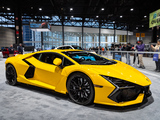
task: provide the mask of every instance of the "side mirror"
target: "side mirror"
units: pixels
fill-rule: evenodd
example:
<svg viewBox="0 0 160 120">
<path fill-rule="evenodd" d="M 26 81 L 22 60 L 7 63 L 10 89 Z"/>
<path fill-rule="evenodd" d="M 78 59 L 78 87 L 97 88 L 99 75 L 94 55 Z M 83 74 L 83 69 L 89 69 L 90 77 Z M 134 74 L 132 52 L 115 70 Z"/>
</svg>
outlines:
<svg viewBox="0 0 160 120">
<path fill-rule="evenodd" d="M 63 61 L 59 58 L 55 58 L 53 62 L 54 65 L 59 66 L 62 62 Z"/>
</svg>

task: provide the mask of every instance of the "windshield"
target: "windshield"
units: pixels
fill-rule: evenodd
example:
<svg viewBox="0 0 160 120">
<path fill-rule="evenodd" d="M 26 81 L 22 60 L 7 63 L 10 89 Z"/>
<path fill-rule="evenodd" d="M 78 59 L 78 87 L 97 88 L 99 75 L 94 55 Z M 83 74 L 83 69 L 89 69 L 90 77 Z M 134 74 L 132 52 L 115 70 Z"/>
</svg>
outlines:
<svg viewBox="0 0 160 120">
<path fill-rule="evenodd" d="M 65 52 L 61 52 L 63 53 L 71 58 L 80 64 L 95 65 L 110 65 L 118 63 L 112 60 L 109 60 L 107 59 L 92 53 L 87 52 L 83 51 L 69 51 Z"/>
</svg>

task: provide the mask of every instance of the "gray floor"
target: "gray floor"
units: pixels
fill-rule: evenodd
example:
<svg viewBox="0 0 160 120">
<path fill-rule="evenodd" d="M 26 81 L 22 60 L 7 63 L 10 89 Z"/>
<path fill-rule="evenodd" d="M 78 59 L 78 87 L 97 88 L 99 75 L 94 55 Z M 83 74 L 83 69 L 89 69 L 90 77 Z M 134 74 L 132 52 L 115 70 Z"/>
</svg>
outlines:
<svg viewBox="0 0 160 120">
<path fill-rule="evenodd" d="M 60 94 L 47 90 L 21 84 L 22 85 L 15 86 L 11 86 L 6 84 L 4 63 L 6 59 L 3 59 L 0 63 L 0 116 L 0 120 L 60 120 L 97 120 L 136 120 L 159 120 L 160 116 L 160 91 L 159 93 L 160 78 L 159 73 L 151 72 L 153 71 L 144 70 L 140 69 L 140 71 L 150 78 L 152 82 L 151 89 L 153 95 L 143 104 L 126 107 L 121 108 L 95 104 L 88 106 L 84 106 L 78 105 L 74 103 L 69 100 L 68 96 L 67 96 Z"/>
</svg>

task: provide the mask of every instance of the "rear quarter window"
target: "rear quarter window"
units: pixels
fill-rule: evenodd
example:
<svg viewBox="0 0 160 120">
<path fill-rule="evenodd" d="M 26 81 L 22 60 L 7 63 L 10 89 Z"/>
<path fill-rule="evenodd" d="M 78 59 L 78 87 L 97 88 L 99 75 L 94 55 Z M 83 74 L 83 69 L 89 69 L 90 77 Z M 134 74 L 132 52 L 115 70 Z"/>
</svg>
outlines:
<svg viewBox="0 0 160 120">
<path fill-rule="evenodd" d="M 33 57 L 39 60 L 40 54 L 41 53 L 37 54 L 34 54 Z"/>
</svg>

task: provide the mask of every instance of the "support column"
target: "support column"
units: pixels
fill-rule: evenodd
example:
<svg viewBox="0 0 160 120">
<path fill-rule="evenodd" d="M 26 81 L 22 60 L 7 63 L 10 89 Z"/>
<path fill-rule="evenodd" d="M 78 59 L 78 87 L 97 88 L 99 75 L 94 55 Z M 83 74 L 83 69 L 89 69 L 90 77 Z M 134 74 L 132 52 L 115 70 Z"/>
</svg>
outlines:
<svg viewBox="0 0 160 120">
<path fill-rule="evenodd" d="M 35 31 L 33 31 L 33 38 L 34 36 L 33 40 L 34 44 L 33 44 L 35 48 Z"/>
<path fill-rule="evenodd" d="M 41 32 L 41 49 L 44 50 L 43 37 L 43 32 Z"/>
<path fill-rule="evenodd" d="M 114 23 L 114 44 L 115 46 L 115 42 L 116 32 L 116 27 Z"/>
<path fill-rule="evenodd" d="M 95 43 L 94 36 L 92 36 L 92 43 L 91 47 L 95 47 Z"/>
<path fill-rule="evenodd" d="M 100 49 L 101 41 L 101 25 L 99 25 L 99 45 L 98 45 Z"/>
<path fill-rule="evenodd" d="M 62 21 L 62 45 L 64 45 L 64 25 Z"/>
<path fill-rule="evenodd" d="M 128 34 L 128 28 L 127 31 L 127 38 L 126 39 L 127 43 L 129 43 Z"/>
<path fill-rule="evenodd" d="M 15 15 L 14 13 L 15 21 L 15 42 L 16 44 L 23 43 L 22 32 L 22 15 L 21 10 L 19 4 L 18 4 L 15 10 Z"/>
<path fill-rule="evenodd" d="M 107 37 L 106 35 L 105 38 L 105 42 L 108 42 Z M 104 45 L 106 46 L 107 47 L 108 47 L 108 43 Z"/>
<path fill-rule="evenodd" d="M 82 43 L 81 40 L 81 36 L 79 36 L 79 46 L 83 46 L 80 44 Z"/>
<path fill-rule="evenodd" d="M 84 37 L 83 39 L 84 33 L 84 24 L 82 22 L 82 37 L 81 44 L 82 42 L 81 46 L 83 49 L 84 43 Z"/>
<path fill-rule="evenodd" d="M 157 41 L 157 27 L 153 27 L 152 32 L 152 43 L 156 43 Z"/>
</svg>

